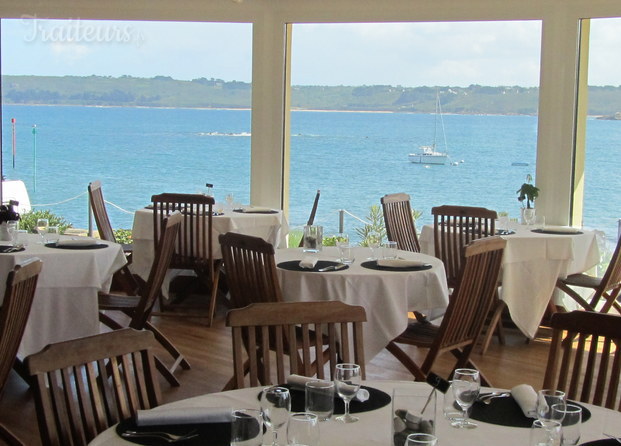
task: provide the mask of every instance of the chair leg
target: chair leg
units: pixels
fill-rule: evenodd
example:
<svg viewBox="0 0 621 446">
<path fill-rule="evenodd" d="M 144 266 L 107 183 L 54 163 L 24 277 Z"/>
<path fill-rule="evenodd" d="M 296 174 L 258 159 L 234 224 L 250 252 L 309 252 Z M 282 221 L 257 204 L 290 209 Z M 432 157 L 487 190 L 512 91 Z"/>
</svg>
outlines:
<svg viewBox="0 0 621 446">
<path fill-rule="evenodd" d="M 189 363 L 184 356 L 172 343 L 163 333 L 149 322 L 146 321 L 145 328 L 153 333 L 156 339 L 170 354 L 176 361 L 174 367 L 171 368 L 171 372 L 175 373 L 174 372 L 177 366 L 180 365 L 184 369 L 188 371 L 191 367 Z"/>
<path fill-rule="evenodd" d="M 593 304 L 591 304 L 584 299 L 577 293 L 572 289 L 564 283 L 558 279 L 556 286 L 558 288 L 568 295 L 573 299 L 587 311 L 596 311 L 593 305 L 597 302 L 597 298 Z"/>
<path fill-rule="evenodd" d="M 218 286 L 220 274 L 220 268 L 218 263 L 215 269 L 213 280 L 211 284 L 211 296 L 209 306 L 208 322 L 208 326 L 211 327 L 213 323 L 218 293 Z"/>
<path fill-rule="evenodd" d="M 105 325 L 113 330 L 116 330 L 121 329 L 126 327 L 115 320 L 111 318 L 111 317 L 100 311 L 99 314 L 99 321 Z"/>
<path fill-rule="evenodd" d="M 497 333 L 500 345 L 504 345 L 505 341 L 504 333 L 504 329 L 501 318 L 506 305 L 501 299 L 497 299 L 490 317 L 487 329 L 481 343 L 481 355 L 484 355 L 487 351 L 491 342 L 491 340 L 495 332 Z"/>
<path fill-rule="evenodd" d="M 416 381 L 426 381 L 426 374 L 422 370 L 411 358 L 408 354 L 404 351 L 392 340 L 386 347 L 388 351 L 406 367 L 414 377 Z"/>
<path fill-rule="evenodd" d="M 156 356 L 154 356 L 155 365 L 157 369 L 170 385 L 174 387 L 179 387 L 180 383 L 174 375 L 160 359 Z"/>
<path fill-rule="evenodd" d="M 25 446 L 25 444 L 6 427 L 0 423 L 0 438 L 3 442 L 9 446 Z"/>
</svg>

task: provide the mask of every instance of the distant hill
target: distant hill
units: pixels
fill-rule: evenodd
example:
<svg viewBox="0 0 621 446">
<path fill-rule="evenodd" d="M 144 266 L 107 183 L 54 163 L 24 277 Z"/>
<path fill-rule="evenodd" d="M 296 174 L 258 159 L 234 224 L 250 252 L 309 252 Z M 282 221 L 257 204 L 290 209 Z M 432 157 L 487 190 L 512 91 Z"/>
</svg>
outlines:
<svg viewBox="0 0 621 446">
<path fill-rule="evenodd" d="M 58 105 L 174 107 L 203 108 L 249 108 L 251 104 L 251 83 L 202 78 L 186 81 L 176 80 L 166 76 L 158 76 L 150 78 L 95 76 L 18 76 L 4 75 L 2 79 L 3 104 L 35 104 Z M 364 86 L 293 86 L 291 104 L 293 109 L 310 110 L 381 111 L 427 113 L 435 112 L 436 88 L 440 91 L 443 111 L 447 113 L 468 114 L 521 114 L 532 115 L 537 114 L 538 88 L 532 87 L 507 86 L 495 87 L 472 85 L 465 87 L 409 87 L 382 85 Z M 606 86 L 602 87 L 589 87 L 589 115 L 613 116 L 621 110 L 621 87 Z"/>
</svg>

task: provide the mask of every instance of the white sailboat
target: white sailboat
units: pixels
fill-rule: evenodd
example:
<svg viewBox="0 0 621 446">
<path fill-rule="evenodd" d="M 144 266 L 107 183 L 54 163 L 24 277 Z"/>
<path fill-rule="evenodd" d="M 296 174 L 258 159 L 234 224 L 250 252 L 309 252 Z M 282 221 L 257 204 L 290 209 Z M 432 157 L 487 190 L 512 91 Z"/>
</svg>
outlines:
<svg viewBox="0 0 621 446">
<path fill-rule="evenodd" d="M 426 164 L 437 164 L 442 165 L 447 163 L 449 155 L 448 156 L 446 138 L 442 114 L 439 92 L 436 93 L 436 104 L 434 128 L 434 136 L 432 145 L 428 145 L 420 146 L 418 152 L 412 153 L 409 154 L 409 159 L 411 163 Z M 441 151 L 437 150 L 437 146 L 438 120 L 441 127 L 444 143 L 445 151 Z"/>
</svg>

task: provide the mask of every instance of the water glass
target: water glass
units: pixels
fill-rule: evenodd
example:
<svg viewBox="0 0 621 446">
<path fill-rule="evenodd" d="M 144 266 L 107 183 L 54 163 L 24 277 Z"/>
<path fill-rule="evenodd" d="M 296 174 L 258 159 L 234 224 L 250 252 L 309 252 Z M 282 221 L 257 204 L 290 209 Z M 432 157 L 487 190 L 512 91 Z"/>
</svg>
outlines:
<svg viewBox="0 0 621 446">
<path fill-rule="evenodd" d="M 8 221 L 7 224 L 7 229 L 9 240 L 10 241 L 12 246 L 14 247 L 18 245 L 18 222 L 16 221 Z"/>
<path fill-rule="evenodd" d="M 368 260 L 377 260 L 378 256 L 378 248 L 380 247 L 381 237 L 379 233 L 375 232 L 372 232 L 367 235 L 366 240 L 367 245 L 371 250 L 371 254 Z"/>
<path fill-rule="evenodd" d="M 536 215 L 535 217 L 534 224 L 535 228 L 539 230 L 544 230 L 545 228 L 545 216 L 541 215 Z"/>
<path fill-rule="evenodd" d="M 59 230 L 58 226 L 48 226 L 46 237 L 45 235 L 46 243 L 51 243 L 55 244 L 59 241 L 60 237 Z"/>
<path fill-rule="evenodd" d="M 322 251 L 323 230 L 323 226 L 309 225 L 305 225 L 303 232 L 303 251 L 306 252 L 316 253 Z"/>
<path fill-rule="evenodd" d="M 348 265 L 353 264 L 355 260 L 354 253 L 354 248 L 350 243 L 341 244 L 338 248 L 340 256 L 340 262 Z"/>
<path fill-rule="evenodd" d="M 498 229 L 505 232 L 509 230 L 509 223 L 510 219 L 508 214 L 506 215 L 499 215 L 498 220 Z"/>
<path fill-rule="evenodd" d="M 544 423 L 551 420 L 558 421 L 562 421 L 563 412 L 558 410 L 566 405 L 566 396 L 564 392 L 556 390 L 544 389 L 538 392 L 537 407 L 537 418 Z M 552 412 L 552 406 L 557 405 L 557 410 Z"/>
<path fill-rule="evenodd" d="M 383 244 L 382 251 L 382 255 L 384 259 L 391 260 L 397 259 L 398 255 L 397 250 L 397 242 L 392 241 L 388 241 Z"/>
<path fill-rule="evenodd" d="M 462 369 L 456 369 L 453 375 L 452 387 L 455 399 L 464 412 L 464 418 L 453 423 L 452 424 L 453 427 L 470 429 L 476 427 L 476 424 L 468 420 L 468 412 L 473 403 L 478 397 L 480 389 L 480 375 L 478 371 L 474 369 L 460 368 Z"/>
<path fill-rule="evenodd" d="M 464 420 L 464 413 L 461 409 L 455 398 L 453 390 L 452 382 L 451 380 L 451 385 L 444 395 L 444 400 L 443 413 L 445 418 L 452 424 L 456 422 Z"/>
<path fill-rule="evenodd" d="M 37 220 L 36 226 L 36 230 L 39 235 L 41 239 L 40 244 L 46 243 L 45 242 L 45 236 L 47 233 L 49 225 L 49 223 L 48 219 L 42 218 L 41 218 Z"/>
<path fill-rule="evenodd" d="M 231 434 L 230 446 L 259 446 L 262 444 L 263 430 L 263 421 L 261 411 L 253 409 L 237 409 L 232 411 Z"/>
<path fill-rule="evenodd" d="M 529 208 L 523 208 L 522 211 L 523 222 L 527 225 L 533 225 L 535 221 L 536 214 L 535 213 L 535 209 Z"/>
<path fill-rule="evenodd" d="M 582 420 L 582 409 L 580 406 L 573 404 L 554 404 L 551 409 L 553 413 L 552 419 L 561 420 L 562 427 L 561 432 L 561 443 L 563 446 L 570 445 L 577 445 L 580 439 L 581 435 L 580 429 Z"/>
<path fill-rule="evenodd" d="M 529 446 L 561 446 L 561 423 L 558 421 L 553 421 L 543 422 L 540 420 L 535 420 L 532 425 L 530 431 L 530 437 Z"/>
<path fill-rule="evenodd" d="M 291 406 L 291 397 L 288 389 L 283 387 L 274 386 L 263 389 L 261 396 L 261 411 L 263 420 L 266 426 L 271 430 L 273 437 L 273 441 L 272 446 L 278 446 L 278 430 L 286 424 L 289 418 L 289 414 Z"/>
<path fill-rule="evenodd" d="M 301 413 L 295 413 L 290 416 L 287 428 L 287 439 L 289 445 L 302 446 L 318 446 L 320 434 L 317 415 L 311 413 L 303 412 Z"/>
<path fill-rule="evenodd" d="M 334 382 L 318 380 L 315 380 L 306 382 L 305 387 L 305 411 L 317 415 L 319 421 L 326 421 L 332 416 L 334 409 L 334 401 L 335 389 Z"/>
<path fill-rule="evenodd" d="M 406 446 L 435 446 L 437 442 L 437 437 L 431 434 L 415 433 L 416 434 L 411 434 L 407 436 Z"/>
<path fill-rule="evenodd" d="M 356 395 L 360 388 L 361 382 L 360 366 L 356 364 L 346 363 L 336 364 L 335 377 L 335 389 L 338 394 L 344 401 L 345 410 L 343 415 L 335 418 L 335 420 L 345 423 L 357 422 L 359 418 L 350 414 L 349 411 L 349 406 L 351 401 Z"/>
</svg>

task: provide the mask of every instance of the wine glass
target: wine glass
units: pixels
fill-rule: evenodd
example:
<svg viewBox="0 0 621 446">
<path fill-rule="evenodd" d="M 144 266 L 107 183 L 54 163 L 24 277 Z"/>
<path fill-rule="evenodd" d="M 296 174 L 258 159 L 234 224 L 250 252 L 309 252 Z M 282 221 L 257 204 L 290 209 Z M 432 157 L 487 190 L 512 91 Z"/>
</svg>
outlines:
<svg viewBox="0 0 621 446">
<path fill-rule="evenodd" d="M 227 205 L 228 208 L 231 209 L 233 208 L 234 197 L 233 194 L 230 193 L 225 196 L 225 201 Z"/>
<path fill-rule="evenodd" d="M 283 387 L 274 386 L 266 388 L 262 391 L 260 404 L 262 416 L 265 424 L 272 431 L 273 437 L 272 446 L 278 446 L 278 430 L 287 423 L 291 406 L 291 397 L 288 389 Z"/>
<path fill-rule="evenodd" d="M 36 230 L 37 232 L 41 238 L 41 244 L 45 244 L 45 237 L 48 231 L 49 224 L 49 220 L 45 218 L 39 218 L 37 221 L 36 226 Z"/>
<path fill-rule="evenodd" d="M 537 405 L 537 418 L 544 424 L 549 421 L 557 421 L 562 422 L 565 408 L 566 406 L 566 397 L 565 392 L 557 390 L 543 389 L 538 392 Z M 556 406 L 559 410 L 552 410 L 552 406 Z"/>
<path fill-rule="evenodd" d="M 469 409 L 478 397 L 480 389 L 480 375 L 478 371 L 473 369 L 460 368 L 462 369 L 456 369 L 453 375 L 452 385 L 455 398 L 464 413 L 463 419 L 455 421 L 452 426 L 459 428 L 476 428 L 476 424 L 468 420 L 468 411 Z"/>
<path fill-rule="evenodd" d="M 344 401 L 345 410 L 343 415 L 335 418 L 335 420 L 345 423 L 352 423 L 359 420 L 357 416 L 352 416 L 349 412 L 349 406 L 351 401 L 356 395 L 361 386 L 360 366 L 356 364 L 346 363 L 341 364 L 337 364 L 335 372 L 335 387 L 338 394 Z"/>
</svg>

